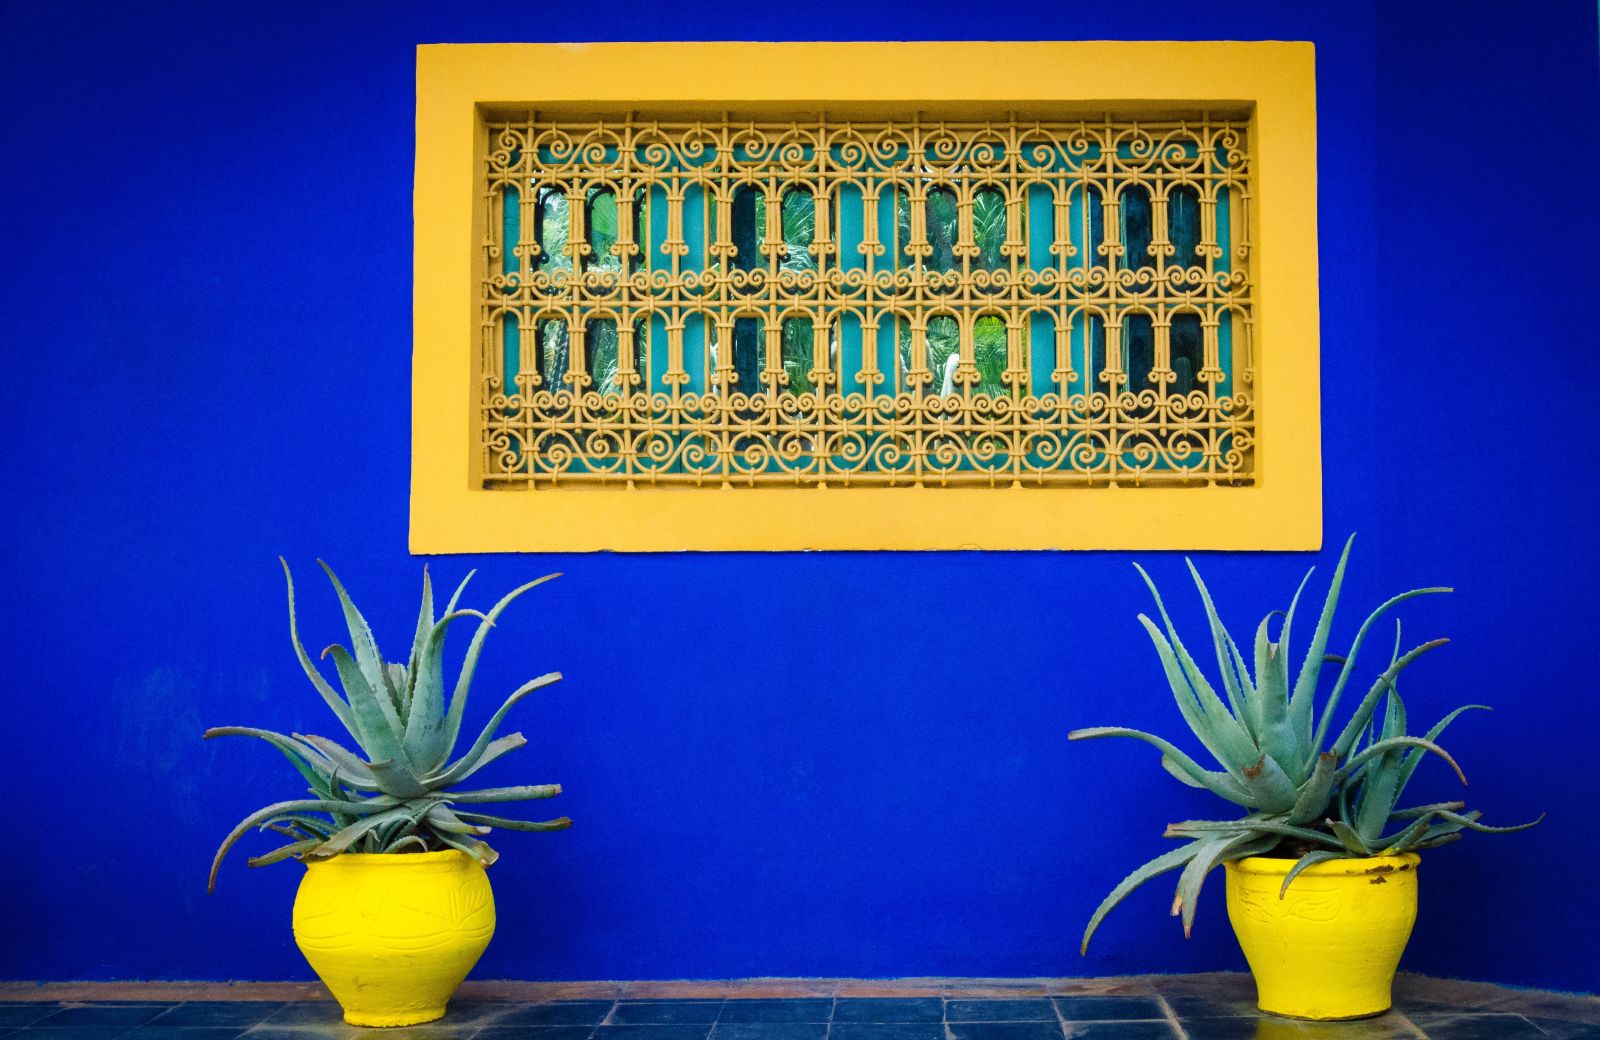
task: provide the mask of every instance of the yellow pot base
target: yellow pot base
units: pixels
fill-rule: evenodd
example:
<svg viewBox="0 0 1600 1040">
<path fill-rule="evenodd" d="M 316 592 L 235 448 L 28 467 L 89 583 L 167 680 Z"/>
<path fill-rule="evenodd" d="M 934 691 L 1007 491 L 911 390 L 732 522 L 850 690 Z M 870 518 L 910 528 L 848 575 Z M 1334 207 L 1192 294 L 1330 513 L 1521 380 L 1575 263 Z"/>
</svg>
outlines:
<svg viewBox="0 0 1600 1040">
<path fill-rule="evenodd" d="M 1418 855 L 1407 855 L 1329 860 L 1302 871 L 1280 899 L 1280 889 L 1295 860 L 1253 856 L 1227 864 L 1227 896 L 1229 917 L 1256 982 L 1260 1010 L 1284 1018 L 1317 1021 L 1343 1021 L 1374 1017 L 1390 1010 L 1392 980 L 1416 916 Z"/>
<path fill-rule="evenodd" d="M 297 945 L 344 1010 L 344 1020 L 351 1025 L 385 1027 L 416 1025 L 441 1019 L 452 994 L 483 953 L 495 928 L 495 907 L 484 867 L 457 850 L 442 852 L 387 854 L 342 854 L 327 860 L 309 862 L 294 906 L 294 932 Z"/>
<path fill-rule="evenodd" d="M 393 1027 L 417 1025 L 435 1021 L 443 1017 L 446 1011 L 446 1005 L 441 1005 L 435 1008 L 386 1014 L 367 1011 L 358 1011 L 346 1010 L 343 1017 L 347 1024 L 364 1027 Z"/>
<path fill-rule="evenodd" d="M 1297 1021 L 1324 1022 L 1342 1022 L 1359 1021 L 1378 1017 L 1383 1015 L 1391 1009 L 1392 1003 L 1379 1010 L 1356 1014 L 1337 1016 L 1312 1016 L 1271 1009 L 1261 1004 L 1258 999 L 1257 1008 L 1264 1013 L 1288 1020 Z"/>
</svg>

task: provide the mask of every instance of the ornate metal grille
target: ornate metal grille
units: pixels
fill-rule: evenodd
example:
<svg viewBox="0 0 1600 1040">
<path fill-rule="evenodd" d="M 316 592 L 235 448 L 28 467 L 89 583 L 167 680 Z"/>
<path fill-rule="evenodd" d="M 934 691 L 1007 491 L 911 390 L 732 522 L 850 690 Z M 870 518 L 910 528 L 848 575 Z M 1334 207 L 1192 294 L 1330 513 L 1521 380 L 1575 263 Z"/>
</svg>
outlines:
<svg viewBox="0 0 1600 1040">
<path fill-rule="evenodd" d="M 1249 483 L 1253 475 L 1253 358 L 1246 122 L 1228 118 L 926 121 L 623 118 L 574 122 L 533 113 L 489 119 L 483 170 L 480 395 L 482 473 L 486 485 L 1001 485 Z"/>
</svg>

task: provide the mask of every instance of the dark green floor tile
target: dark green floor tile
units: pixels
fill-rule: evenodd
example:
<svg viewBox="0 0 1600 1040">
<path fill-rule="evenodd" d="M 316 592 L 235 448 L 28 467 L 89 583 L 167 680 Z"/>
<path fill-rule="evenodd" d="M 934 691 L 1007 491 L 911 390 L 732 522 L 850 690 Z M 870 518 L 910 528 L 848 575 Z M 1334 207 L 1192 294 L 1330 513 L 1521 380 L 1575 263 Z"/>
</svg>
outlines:
<svg viewBox="0 0 1600 1040">
<path fill-rule="evenodd" d="M 1047 998 L 1031 999 L 1001 999 L 947 1000 L 946 1005 L 946 1020 L 952 1022 L 996 1022 L 1055 1021 L 1057 1017 L 1053 1003 Z"/>
<path fill-rule="evenodd" d="M 15 1003 L 0 1003 L 0 1029 L 6 1030 L 31 1024 L 53 1014 L 60 1009 L 60 1004 L 45 1002 L 29 1003 L 25 1001 Z"/>
<path fill-rule="evenodd" d="M 943 999 L 934 998 L 841 998 L 835 1001 L 832 1019 L 836 1026 L 841 1023 L 888 1023 L 939 1022 L 943 1020 L 944 1012 Z"/>
<path fill-rule="evenodd" d="M 711 1032 L 711 1040 L 825 1040 L 829 1025 L 825 1022 L 755 1022 L 729 1023 L 724 1021 L 718 1023 Z"/>
<path fill-rule="evenodd" d="M 173 1006 L 168 1004 L 105 1004 L 66 1006 L 34 1025 L 55 1028 L 90 1027 L 100 1029 L 116 1029 L 127 1030 L 145 1024 Z"/>
<path fill-rule="evenodd" d="M 1109 996 L 1082 996 L 1078 997 L 1056 997 L 1054 1002 L 1062 1019 L 1069 1021 L 1080 1021 L 1164 1019 L 1167 1015 L 1159 1001 L 1153 998 Z"/>
<path fill-rule="evenodd" d="M 827 1023 L 832 1016 L 833 1002 L 831 998 L 800 998 L 796 999 L 730 999 L 725 1002 L 718 1023 Z"/>
<path fill-rule="evenodd" d="M 1545 1040 L 1546 1034 L 1531 1022 L 1517 1015 L 1495 1013 L 1478 1015 L 1466 1014 L 1440 1017 L 1418 1016 L 1412 1020 L 1430 1040 Z"/>
<path fill-rule="evenodd" d="M 1176 1016 L 1181 1020 L 1207 1018 L 1236 1017 L 1249 1017 L 1257 1015 L 1259 1011 L 1253 999 L 1226 1000 L 1188 996 L 1165 996 L 1166 1001 Z"/>
<path fill-rule="evenodd" d="M 1372 1018 L 1353 1021 L 1331 1022 L 1297 1022 L 1300 1036 L 1308 1040 L 1415 1040 L 1416 1032 L 1414 1024 L 1404 1015 L 1392 1012 Z M 1280 1022 L 1285 1020 L 1273 1019 Z"/>
<path fill-rule="evenodd" d="M 1533 1018 L 1529 1020 L 1552 1040 L 1600 1040 L 1600 1023 L 1592 1023 L 1542 1018 Z"/>
<path fill-rule="evenodd" d="M 195 1027 L 220 1027 L 237 1026 L 248 1028 L 264 1021 L 285 1006 L 279 1002 L 245 1001 L 225 1001 L 221 1002 L 184 1002 L 168 1009 L 146 1024 L 148 1028 Z"/>
<path fill-rule="evenodd" d="M 211 1026 L 162 1027 L 153 1023 L 124 1034 L 125 1040 L 235 1040 L 243 1034 L 248 1027 L 243 1025 Z"/>
<path fill-rule="evenodd" d="M 828 1040 L 946 1040 L 943 1022 L 891 1022 L 879 1023 L 841 1022 L 836 1019 L 831 1028 Z"/>
<path fill-rule="evenodd" d="M 1061 1040 L 1063 1034 L 1060 1022 L 1053 1017 L 1050 1021 L 986 1022 L 950 1022 L 947 1027 L 953 1040 Z"/>
<path fill-rule="evenodd" d="M 613 1009 L 608 1025 L 673 1024 L 709 1024 L 718 1020 L 724 1001 L 663 1000 L 658 1001 L 620 1002 Z"/>
<path fill-rule="evenodd" d="M 47 1026 L 24 1026 L 14 1032 L 5 1040 L 115 1040 L 129 1033 L 123 1026 L 61 1026 L 52 1028 Z"/>
<path fill-rule="evenodd" d="M 263 1020 L 258 1028 L 273 1028 L 344 1025 L 342 1008 L 334 1001 L 306 1001 L 287 1004 Z"/>
<path fill-rule="evenodd" d="M 483 1016 L 484 1023 L 499 1028 L 516 1025 L 531 1025 L 594 1026 L 605 1020 L 614 1005 L 609 1001 L 574 1001 L 570 1002 L 555 1002 L 521 1005 L 506 1005 L 496 1014 Z"/>
<path fill-rule="evenodd" d="M 496 1021 L 492 1021 L 482 1027 L 476 1035 L 475 1040 L 517 1040 L 522 1037 L 528 1040 L 587 1040 L 595 1034 L 597 1027 L 593 1025 L 547 1025 L 528 1023 L 506 1024 Z"/>
<path fill-rule="evenodd" d="M 1178 1034 L 1167 1021 L 1140 1020 L 1136 1021 L 1106 1021 L 1075 1023 L 1066 1023 L 1065 1034 L 1069 1040 L 1178 1040 Z"/>
<path fill-rule="evenodd" d="M 706 1040 L 712 1028 L 711 1023 L 694 1023 L 681 1022 L 677 1023 L 602 1025 L 595 1031 L 595 1040 Z"/>
</svg>

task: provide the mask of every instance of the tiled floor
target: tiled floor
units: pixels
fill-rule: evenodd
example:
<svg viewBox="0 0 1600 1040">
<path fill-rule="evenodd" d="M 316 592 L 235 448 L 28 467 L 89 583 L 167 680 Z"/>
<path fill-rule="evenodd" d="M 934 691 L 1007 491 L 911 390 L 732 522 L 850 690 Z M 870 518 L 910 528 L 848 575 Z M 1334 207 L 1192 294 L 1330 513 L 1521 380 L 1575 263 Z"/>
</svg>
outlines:
<svg viewBox="0 0 1600 1040">
<path fill-rule="evenodd" d="M 467 984 L 443 1021 L 377 1033 L 344 1025 L 331 1001 L 302 998 L 315 990 L 299 985 L 0 986 L 0 1040 L 338 1040 L 365 1033 L 389 1040 L 1286 1040 L 1443 1040 L 1600 1039 L 1600 999 L 1408 977 L 1397 981 L 1395 1010 L 1362 1022 L 1315 1024 L 1257 1015 L 1248 975 L 1205 975 L 1093 980 L 907 980 L 884 982 L 758 980 L 724 983 Z"/>
</svg>

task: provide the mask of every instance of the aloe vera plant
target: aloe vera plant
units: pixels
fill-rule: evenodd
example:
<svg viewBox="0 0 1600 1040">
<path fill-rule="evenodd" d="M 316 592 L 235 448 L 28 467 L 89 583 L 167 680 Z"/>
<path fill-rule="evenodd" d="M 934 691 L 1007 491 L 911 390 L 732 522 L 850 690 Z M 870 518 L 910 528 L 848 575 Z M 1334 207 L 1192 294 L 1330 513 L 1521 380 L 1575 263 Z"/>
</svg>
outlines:
<svg viewBox="0 0 1600 1040">
<path fill-rule="evenodd" d="M 1437 638 L 1401 652 L 1398 632 L 1389 663 L 1340 724 L 1338 712 L 1369 631 L 1390 610 L 1413 597 L 1452 590 L 1441 587 L 1416 588 L 1388 599 L 1365 619 L 1344 656 L 1328 653 L 1330 632 L 1353 538 L 1345 545 L 1298 669 L 1291 669 L 1292 637 L 1299 604 L 1313 572 L 1307 572 L 1286 611 L 1273 611 L 1257 625 L 1252 646 L 1253 667 L 1220 619 L 1206 585 L 1191 562 L 1187 564 L 1205 609 L 1222 692 L 1212 684 L 1181 639 L 1155 585 L 1145 570 L 1135 565 L 1153 596 L 1162 625 L 1138 615 L 1157 651 L 1178 707 L 1194 736 L 1222 768 L 1209 770 L 1162 737 L 1123 727 L 1085 728 L 1069 733 L 1070 740 L 1125 736 L 1157 747 L 1164 769 L 1189 786 L 1206 789 L 1247 812 L 1237 819 L 1184 821 L 1169 825 L 1164 835 L 1185 843 L 1137 868 L 1118 884 L 1093 913 L 1081 941 L 1084 952 L 1104 917 L 1139 885 L 1166 872 L 1182 869 L 1172 909 L 1190 935 L 1204 879 L 1215 866 L 1247 856 L 1285 854 L 1298 858 L 1279 894 L 1308 866 L 1334 858 L 1396 853 L 1431 847 L 1459 838 L 1463 829 L 1498 832 L 1529 827 L 1539 820 L 1509 828 L 1487 827 L 1459 801 L 1396 809 L 1398 800 L 1425 753 L 1441 757 L 1465 784 L 1459 765 L 1437 742 L 1446 727 L 1475 704 L 1451 712 L 1424 736 L 1407 735 L 1405 711 L 1396 686 L 1399 675 L 1418 657 L 1448 642 Z M 1337 678 L 1318 707 L 1319 687 L 1325 664 L 1338 664 Z M 1273 620 L 1281 621 L 1276 640 L 1270 637 Z"/>
<path fill-rule="evenodd" d="M 330 645 L 321 656 L 331 657 L 343 690 L 342 697 L 313 662 L 298 636 L 293 578 L 281 557 L 287 585 L 291 642 L 304 672 L 360 751 L 359 755 L 329 737 L 233 726 L 208 729 L 204 737 L 249 736 L 269 743 L 286 757 L 309 785 L 309 797 L 281 801 L 251 813 L 227 834 L 212 863 L 207 891 L 214 887 L 218 869 L 230 848 L 253 827 L 279 834 L 291 840 L 247 862 L 256 867 L 294 857 L 319 860 L 345 852 L 394 853 L 456 849 L 488 866 L 498 854 L 479 838 L 494 828 L 549 832 L 569 827 L 569 818 L 533 822 L 486 814 L 481 807 L 494 803 L 550 798 L 562 790 L 556 784 L 470 789 L 461 786 L 485 766 L 527 743 L 521 732 L 495 737 L 509 710 L 525 696 L 562 678 L 551 672 L 523 684 L 506 699 L 464 754 L 453 758 L 477 661 L 489 630 L 507 607 L 523 593 L 559 575 L 550 574 L 512 590 L 486 613 L 457 607 L 472 572 L 463 580 L 437 618 L 430 577 L 424 569 L 421 607 L 407 664 L 385 662 L 367 622 L 331 568 L 322 562 L 342 607 L 352 646 Z M 443 658 L 446 634 L 454 623 L 468 617 L 478 622 L 447 702 Z"/>
</svg>

